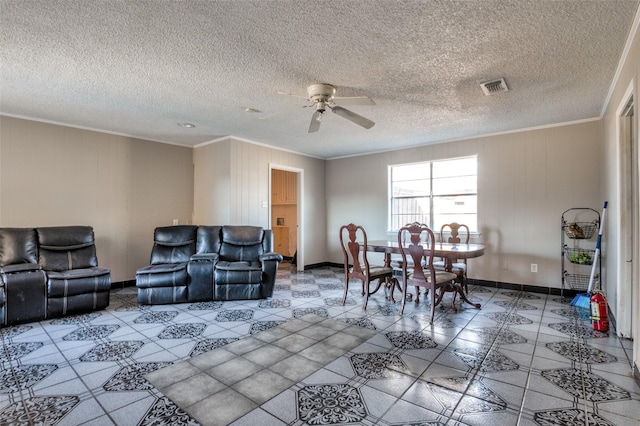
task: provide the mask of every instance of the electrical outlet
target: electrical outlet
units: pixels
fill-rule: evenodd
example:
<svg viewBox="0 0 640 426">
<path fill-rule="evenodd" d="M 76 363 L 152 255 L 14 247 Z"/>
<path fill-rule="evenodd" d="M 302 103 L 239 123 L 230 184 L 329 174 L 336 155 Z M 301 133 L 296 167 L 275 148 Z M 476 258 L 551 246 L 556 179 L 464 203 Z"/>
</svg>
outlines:
<svg viewBox="0 0 640 426">
<path fill-rule="evenodd" d="M 504 270 L 508 270 L 509 268 L 508 261 L 504 260 L 506 261 L 503 261 L 502 269 Z"/>
<path fill-rule="evenodd" d="M 177 219 L 173 219 L 173 225 L 179 225 L 179 220 Z"/>
<path fill-rule="evenodd" d="M 534 263 L 532 263 L 531 266 L 531 272 L 533 273 L 537 273 L 538 271 L 538 264 Z"/>
</svg>

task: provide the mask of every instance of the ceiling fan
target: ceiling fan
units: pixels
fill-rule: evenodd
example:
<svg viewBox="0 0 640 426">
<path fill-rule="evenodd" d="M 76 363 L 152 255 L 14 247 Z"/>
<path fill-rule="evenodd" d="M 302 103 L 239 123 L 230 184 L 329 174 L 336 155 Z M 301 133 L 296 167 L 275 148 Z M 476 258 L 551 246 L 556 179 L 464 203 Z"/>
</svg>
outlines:
<svg viewBox="0 0 640 426">
<path fill-rule="evenodd" d="M 308 95 L 307 100 L 312 103 L 303 107 L 316 107 L 312 116 L 308 131 L 309 133 L 318 132 L 322 118 L 327 109 L 367 129 L 374 126 L 374 122 L 341 106 L 342 105 L 375 105 L 375 103 L 370 97 L 335 97 L 336 88 L 329 84 L 320 83 L 310 85 L 307 89 Z M 301 96 L 282 93 L 290 96 L 299 97 Z"/>
</svg>

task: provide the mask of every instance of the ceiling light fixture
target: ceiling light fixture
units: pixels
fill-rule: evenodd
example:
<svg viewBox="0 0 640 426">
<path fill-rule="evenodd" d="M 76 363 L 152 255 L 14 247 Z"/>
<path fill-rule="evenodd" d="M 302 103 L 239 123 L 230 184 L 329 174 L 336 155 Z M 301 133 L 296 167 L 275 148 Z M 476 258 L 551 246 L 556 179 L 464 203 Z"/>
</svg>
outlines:
<svg viewBox="0 0 640 426">
<path fill-rule="evenodd" d="M 185 128 L 195 128 L 196 126 L 194 124 L 186 122 L 182 122 L 184 123 L 178 123 L 178 126 Z"/>
</svg>

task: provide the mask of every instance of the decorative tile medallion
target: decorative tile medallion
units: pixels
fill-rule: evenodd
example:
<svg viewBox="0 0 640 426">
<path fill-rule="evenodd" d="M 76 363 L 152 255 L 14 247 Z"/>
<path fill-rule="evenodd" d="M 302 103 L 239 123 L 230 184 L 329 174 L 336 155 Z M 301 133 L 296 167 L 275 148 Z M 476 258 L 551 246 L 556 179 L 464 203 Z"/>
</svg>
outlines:
<svg viewBox="0 0 640 426">
<path fill-rule="evenodd" d="M 291 305 L 291 300 L 287 299 L 273 299 L 269 300 L 261 300 L 258 305 L 259 308 L 266 309 L 285 308 L 289 308 Z"/>
<path fill-rule="evenodd" d="M 587 412 L 585 417 L 585 411 L 581 409 L 561 409 L 563 410 L 547 411 L 542 411 L 534 413 L 534 420 L 537 424 L 545 426 L 582 426 L 586 425 L 609 426 L 616 426 L 614 423 L 610 422 L 601 416 L 591 412 Z"/>
<path fill-rule="evenodd" d="M 240 340 L 240 338 L 212 338 L 198 342 L 192 350 L 189 355 L 190 357 L 194 357 L 201 354 L 225 345 L 231 343 L 235 341 Z"/>
<path fill-rule="evenodd" d="M 319 290 L 339 290 L 344 289 L 344 284 L 342 283 L 319 283 L 318 286 Z"/>
<path fill-rule="evenodd" d="M 390 306 L 384 305 L 386 306 L 379 306 L 374 309 L 371 310 L 370 315 L 383 316 L 394 316 L 398 314 L 398 311 L 395 306 Z"/>
<path fill-rule="evenodd" d="M 345 384 L 327 384 L 325 385 L 319 385 L 305 386 L 297 392 L 297 408 L 299 420 L 310 425 L 322 425 L 352 423 L 357 423 L 363 420 L 367 414 L 363 398 L 355 387 Z"/>
<path fill-rule="evenodd" d="M 91 321 L 101 316 L 103 314 L 99 312 L 89 312 L 91 313 L 77 314 L 71 315 L 56 319 L 52 319 L 49 323 L 55 325 L 62 325 L 75 324 L 86 323 Z"/>
<path fill-rule="evenodd" d="M 75 396 L 43 396 L 41 397 L 32 397 L 10 404 L 0 411 L 0 417 L 5 425 L 51 425 L 56 424 L 71 410 L 79 403 L 79 397 Z"/>
<path fill-rule="evenodd" d="M 164 323 L 172 320 L 178 315 L 178 311 L 153 311 L 144 313 L 134 320 L 134 323 L 141 324 Z"/>
<path fill-rule="evenodd" d="M 576 398 L 585 399 L 592 402 L 596 402 L 631 399 L 630 393 L 614 384 L 588 371 L 571 368 L 558 369 L 541 371 L 540 375 Z"/>
<path fill-rule="evenodd" d="M 328 311 L 324 308 L 297 308 L 292 311 L 292 316 L 295 320 L 296 319 L 308 314 L 313 314 L 321 316 L 327 318 L 329 317 Z"/>
<path fill-rule="evenodd" d="M 315 284 L 315 279 L 312 275 L 311 277 L 305 278 L 292 278 L 291 281 L 292 284 Z"/>
<path fill-rule="evenodd" d="M 274 289 L 274 291 L 289 291 L 291 290 L 291 286 L 288 284 L 275 284 Z"/>
<path fill-rule="evenodd" d="M 532 305 L 530 305 L 516 299 L 517 300 L 507 301 L 495 301 L 494 304 L 501 307 L 509 309 L 522 310 L 537 310 L 538 308 Z"/>
<path fill-rule="evenodd" d="M 489 289 L 482 286 L 475 285 L 477 286 L 470 286 L 469 289 L 469 293 L 490 293 L 493 292 Z"/>
<path fill-rule="evenodd" d="M 240 309 L 238 310 L 226 310 L 219 312 L 216 316 L 215 320 L 219 322 L 247 321 L 252 319 L 255 311 L 248 309 Z"/>
<path fill-rule="evenodd" d="M 5 393 L 11 393 L 26 389 L 32 386 L 45 378 L 58 369 L 58 366 L 54 364 L 30 364 L 28 365 L 15 366 L 4 370 L 0 370 L 0 394 Z"/>
<path fill-rule="evenodd" d="M 563 342 L 547 343 L 545 346 L 549 349 L 565 357 L 577 362 L 583 362 L 588 364 L 595 363 L 604 363 L 617 362 L 617 357 L 581 342 L 565 341 Z"/>
<path fill-rule="evenodd" d="M 118 325 L 89 325 L 79 328 L 63 337 L 63 340 L 70 341 L 91 340 L 100 339 L 106 337 L 121 327 Z"/>
<path fill-rule="evenodd" d="M 492 350 L 468 348 L 454 350 L 455 355 L 471 368 L 478 368 L 484 372 L 518 370 L 520 366 L 497 350 Z"/>
<path fill-rule="evenodd" d="M 190 310 L 217 310 L 221 309 L 223 305 L 223 301 L 205 301 L 203 302 L 198 302 L 190 304 L 188 308 Z"/>
<path fill-rule="evenodd" d="M 292 291 L 292 297 L 295 298 L 320 298 L 321 296 L 320 292 L 315 290 L 311 290 L 295 291 L 296 290 Z"/>
<path fill-rule="evenodd" d="M 0 328 L 0 338 L 10 338 L 16 336 L 32 329 L 33 329 L 33 326 L 25 325 L 17 325 L 13 326 L 4 328 Z"/>
<path fill-rule="evenodd" d="M 164 397 L 159 398 L 147 412 L 142 420 L 138 425 L 143 426 L 171 425 L 199 426 L 199 423 L 193 419 L 182 409 L 176 406 L 169 398 L 162 396 Z"/>
<path fill-rule="evenodd" d="M 586 309 L 580 309 L 573 307 L 569 307 L 571 308 L 567 308 L 551 310 L 550 312 L 567 318 L 587 320 L 591 320 L 590 310 Z"/>
<path fill-rule="evenodd" d="M 420 331 L 399 331 L 395 332 L 388 332 L 384 334 L 394 347 L 405 349 L 415 349 L 436 348 L 437 344 L 428 336 Z"/>
<path fill-rule="evenodd" d="M 346 323 L 352 325 L 354 325 L 373 330 L 377 329 L 375 325 L 372 321 L 367 318 L 363 317 L 359 318 L 337 318 L 338 320 Z"/>
<path fill-rule="evenodd" d="M 505 292 L 501 292 L 501 294 L 507 296 L 515 298 L 533 300 L 537 300 L 541 299 L 541 297 L 535 294 L 518 291 L 503 291 Z"/>
<path fill-rule="evenodd" d="M 153 385 L 143 377 L 148 373 L 173 364 L 172 362 L 145 362 L 143 363 L 138 363 L 124 367 L 117 371 L 108 381 L 104 383 L 103 387 L 105 391 L 124 391 L 147 390 L 154 389 Z"/>
<path fill-rule="evenodd" d="M 439 400 L 441 404 L 451 411 L 455 408 L 456 413 L 463 414 L 484 413 L 488 412 L 505 411 L 507 407 L 506 401 L 478 380 L 474 380 L 470 383 L 466 377 L 443 377 L 429 380 L 428 384 L 435 397 Z"/>
<path fill-rule="evenodd" d="M 368 379 L 377 379 L 400 378 L 409 373 L 409 371 L 406 365 L 398 355 L 381 352 L 379 353 L 363 353 L 352 355 L 350 361 L 356 374 L 361 377 Z"/>
<path fill-rule="evenodd" d="M 492 312 L 484 314 L 486 317 L 492 319 L 497 322 L 501 324 L 526 325 L 534 323 L 527 318 L 512 312 Z"/>
<path fill-rule="evenodd" d="M 114 311 L 119 312 L 136 311 L 142 309 L 146 309 L 146 305 L 139 305 L 137 301 L 137 294 L 111 294 L 111 298 L 110 303 L 118 306 Z"/>
<path fill-rule="evenodd" d="M 512 331 L 505 329 L 501 327 L 489 327 L 475 330 L 472 330 L 485 337 L 485 342 L 495 342 L 501 344 L 517 344 L 526 343 L 527 339 L 520 335 Z"/>
<path fill-rule="evenodd" d="M 80 357 L 80 361 L 86 362 L 99 361 L 118 361 L 130 357 L 143 346 L 143 342 L 139 341 L 115 341 L 98 345 L 93 348 Z"/>
<path fill-rule="evenodd" d="M 187 324 L 177 324 L 169 325 L 165 328 L 159 333 L 158 338 L 163 339 L 175 339 L 192 338 L 198 336 L 203 332 L 207 325 L 203 323 L 189 323 Z"/>
<path fill-rule="evenodd" d="M 341 297 L 334 297 L 332 298 L 326 298 L 324 299 L 325 305 L 330 306 L 343 306 Z M 345 305 L 355 306 L 357 303 L 355 299 L 347 297 L 345 301 Z"/>
<path fill-rule="evenodd" d="M 594 330 L 592 326 L 588 325 L 581 324 L 577 324 L 574 322 L 569 323 L 558 323 L 548 324 L 548 328 L 549 327 L 555 330 L 573 337 L 582 338 L 595 338 L 608 337 L 608 333 L 603 333 L 599 331 Z"/>
<path fill-rule="evenodd" d="M 258 321 L 252 324 L 251 325 L 249 333 L 252 335 L 267 330 L 271 329 L 287 322 L 285 319 L 281 321 Z"/>
<path fill-rule="evenodd" d="M 0 352 L 0 362 L 4 362 L 12 360 L 16 360 L 40 348 L 44 345 L 42 342 L 21 342 L 19 343 L 5 343 L 4 346 Z"/>
</svg>

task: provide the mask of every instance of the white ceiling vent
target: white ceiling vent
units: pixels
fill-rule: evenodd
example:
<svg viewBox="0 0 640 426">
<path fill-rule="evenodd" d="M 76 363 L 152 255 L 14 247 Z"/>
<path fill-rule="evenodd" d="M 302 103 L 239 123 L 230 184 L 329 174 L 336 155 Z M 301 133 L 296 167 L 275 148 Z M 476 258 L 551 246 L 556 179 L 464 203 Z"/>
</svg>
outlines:
<svg viewBox="0 0 640 426">
<path fill-rule="evenodd" d="M 505 92 L 509 90 L 503 77 L 498 79 L 487 81 L 480 84 L 481 87 L 485 95 L 490 96 L 501 92 Z"/>
</svg>

